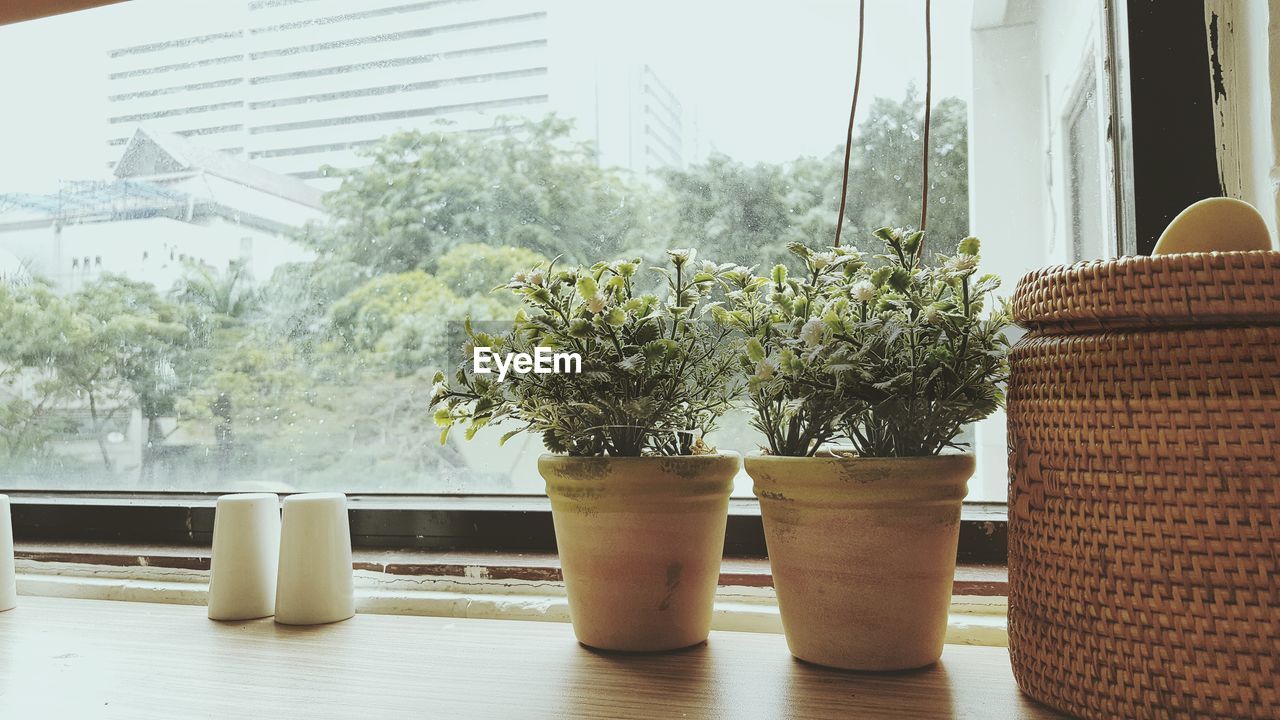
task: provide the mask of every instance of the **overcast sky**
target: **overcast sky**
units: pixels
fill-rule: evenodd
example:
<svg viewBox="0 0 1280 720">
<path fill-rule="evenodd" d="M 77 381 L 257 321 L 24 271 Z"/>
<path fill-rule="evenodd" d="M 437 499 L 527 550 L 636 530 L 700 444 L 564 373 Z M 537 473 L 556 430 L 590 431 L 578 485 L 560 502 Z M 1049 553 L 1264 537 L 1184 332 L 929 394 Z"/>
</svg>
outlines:
<svg viewBox="0 0 1280 720">
<path fill-rule="evenodd" d="M 560 12 L 571 13 L 582 32 L 598 39 L 597 52 L 622 52 L 649 63 L 697 117 L 703 140 L 723 152 L 746 161 L 782 161 L 802 155 L 826 153 L 842 141 L 852 87 L 857 25 L 856 0 L 647 0 L 643 2 L 602 2 L 598 0 L 551 0 Z M 0 191 L 49 192 L 59 179 L 103 178 L 107 46 L 202 33 L 229 3 L 240 6 L 245 0 L 134 0 L 125 4 L 0 28 L 0 168 Z M 910 81 L 924 86 L 923 1 L 868 0 L 862 108 L 875 96 L 901 97 Z M 935 98 L 970 95 L 969 33 L 971 0 L 938 0 L 933 5 Z"/>
</svg>

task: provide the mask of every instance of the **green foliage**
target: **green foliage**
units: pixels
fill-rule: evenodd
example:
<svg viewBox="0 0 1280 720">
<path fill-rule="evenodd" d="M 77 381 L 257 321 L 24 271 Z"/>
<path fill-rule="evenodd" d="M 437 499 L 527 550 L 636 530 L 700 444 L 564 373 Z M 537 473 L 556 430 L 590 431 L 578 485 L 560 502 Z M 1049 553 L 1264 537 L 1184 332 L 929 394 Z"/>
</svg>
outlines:
<svg viewBox="0 0 1280 720">
<path fill-rule="evenodd" d="M 205 316 L 234 320 L 246 317 L 260 306 L 262 299 L 262 291 L 255 287 L 248 269 L 242 263 L 232 263 L 225 272 L 219 273 L 204 265 L 189 264 L 184 276 L 174 289 L 173 296 L 176 301 Z"/>
<path fill-rule="evenodd" d="M 522 247 L 492 246 L 474 243 L 469 243 L 455 247 L 441 257 L 437 265 L 436 277 L 455 294 L 464 298 L 474 296 L 492 296 L 495 289 L 504 288 L 514 275 L 531 267 L 549 265 L 549 258 L 537 252 Z"/>
<path fill-rule="evenodd" d="M 718 154 L 685 170 L 665 170 L 662 174 L 669 196 L 669 222 L 673 239 L 697 238 L 700 249 L 708 255 L 745 265 L 769 266 L 788 260 L 787 246 L 796 242 L 812 245 L 814 238 L 834 238 L 843 156 L 842 146 L 821 158 L 803 157 L 787 163 L 747 165 Z M 877 97 L 855 131 L 844 235 L 866 252 L 879 252 L 876 242 L 866 243 L 873 230 L 901 218 L 920 218 L 923 104 L 913 87 L 900 101 Z M 932 113 L 929 228 L 934 237 L 962 237 L 968 233 L 967 107 L 961 99 L 946 98 L 936 104 Z"/>
<path fill-rule="evenodd" d="M 451 249 L 469 243 L 523 247 L 548 257 L 559 256 L 580 263 L 589 257 L 626 251 L 637 246 L 648 220 L 639 212 L 645 188 L 628 183 L 616 171 L 599 168 L 591 146 L 571 140 L 570 124 L 553 116 L 537 122 L 499 121 L 490 133 L 457 132 L 446 126 L 431 132 L 411 131 L 389 136 L 368 153 L 369 166 L 341 173 L 342 186 L 325 198 L 332 221 L 311 227 L 300 239 L 327 257 L 354 263 L 379 274 L 434 269 L 440 258 Z"/>
<path fill-rule="evenodd" d="M 309 262 L 290 263 L 277 268 L 263 292 L 259 322 L 274 335 L 286 337 L 304 347 L 308 347 L 327 338 L 329 310 L 333 303 L 374 276 L 371 271 L 351 262 L 327 258 Z"/>
<path fill-rule="evenodd" d="M 1007 309 L 986 305 L 999 280 L 990 274 L 976 279 L 978 239 L 965 238 L 954 256 L 938 256 L 936 265 L 926 265 L 917 257 L 924 233 L 882 228 L 875 233 L 887 251 L 868 264 L 859 252 L 844 247 L 820 253 L 797 243 L 791 249 L 805 265 L 801 274 L 792 277 L 781 264 L 765 279 L 738 268 L 721 276 L 729 288 L 730 309 L 715 313 L 721 324 L 747 333 L 739 362 L 753 374 L 748 387 L 757 427 L 765 434 L 774 455 L 812 455 L 833 438 L 847 440 L 860 456 L 928 456 L 953 446 L 963 426 L 994 413 L 1004 399 L 1000 387 L 1007 377 Z"/>
<path fill-rule="evenodd" d="M 52 437 L 64 427 L 50 412 L 57 403 L 74 396 L 75 388 L 58 376 L 57 369 L 79 364 L 69 340 L 78 337 L 84 330 L 69 303 L 55 294 L 48 286 L 38 283 L 25 286 L 11 286 L 0 282 L 0 378 L 0 447 L 8 458 L 43 456 Z"/>
<path fill-rule="evenodd" d="M 507 332 L 493 334 L 477 331 L 468 323 L 468 359 L 458 367 L 453 387 L 438 372 L 432 398 L 437 423 L 443 427 L 442 442 L 453 425 L 466 425 L 469 438 L 481 427 L 511 419 L 523 425 L 506 437 L 524 431 L 540 434 L 548 450 L 579 456 L 685 455 L 709 451 L 702 442 L 739 390 L 732 372 L 733 358 L 722 350 L 729 332 L 704 321 L 704 316 L 717 305 L 708 299 L 725 267 L 709 263 L 695 264 L 694 250 L 670 250 L 670 268 L 654 268 L 666 282 L 666 298 L 637 291 L 638 258 L 566 270 L 539 267 L 516 275 L 507 287 L 526 305 Z M 496 352 L 533 353 L 538 346 L 581 356 L 581 373 L 509 374 L 503 382 L 473 372 L 470 347 L 490 347 Z"/>
<path fill-rule="evenodd" d="M 178 307 L 161 297 L 151 284 L 112 275 L 106 275 L 88 284 L 72 296 L 73 307 L 87 327 L 75 351 L 78 363 L 91 363 L 74 376 L 90 396 L 105 389 L 119 400 L 127 400 L 130 395 L 139 404 L 144 418 L 152 418 L 172 413 L 177 399 L 178 387 L 177 368 L 189 337 L 188 329 L 181 321 Z"/>
<path fill-rule="evenodd" d="M 378 276 L 357 288 L 333 304 L 329 316 L 330 327 L 344 350 L 360 354 L 368 361 L 392 368 L 397 374 L 404 375 L 423 367 L 439 366 L 446 361 L 448 322 L 461 320 L 468 305 L 478 314 L 485 314 L 486 297 L 479 297 L 466 304 L 447 286 L 437 278 L 422 271 Z"/>
<path fill-rule="evenodd" d="M 860 253 L 847 247 L 816 255 L 797 242 L 791 249 L 806 260 L 805 272 L 794 277 L 782 263 L 774 266 L 767 277 L 753 275 L 751 271 L 740 266 L 722 274 L 730 307 L 714 312 L 716 320 L 724 326 L 743 333 L 746 340 L 737 361 L 750 378 L 747 391 L 755 414 L 751 424 L 765 436 L 772 455 L 811 456 L 836 437 L 845 408 L 829 392 L 838 382 L 839 367 L 823 361 L 811 342 L 826 315 L 837 310 L 840 299 L 846 295 L 849 282 L 865 265 Z"/>
<path fill-rule="evenodd" d="M 740 264 L 780 261 L 789 241 L 801 239 L 795 221 L 816 208 L 826 208 L 830 203 L 834 172 L 810 188 L 801 187 L 796 183 L 798 171 L 790 166 L 763 164 L 748 166 L 721 154 L 714 154 L 704 163 L 685 170 L 666 170 L 661 174 L 673 197 L 673 238 L 696 238 L 705 254 Z M 831 205 L 826 222 L 834 232 L 835 205 Z"/>
<path fill-rule="evenodd" d="M 910 218 L 913 225 L 919 221 L 922 192 L 921 160 L 923 148 L 923 102 L 913 85 L 900 102 L 885 98 L 875 98 L 855 134 L 846 217 L 846 238 L 869 238 L 874 230 Z M 930 157 L 930 189 L 927 227 L 934 238 L 964 237 L 969 234 L 967 107 L 963 100 L 951 96 L 936 103 L 931 114 Z M 878 242 L 862 243 L 862 250 L 872 253 L 879 252 Z M 927 245 L 926 257 L 937 249 Z"/>
</svg>

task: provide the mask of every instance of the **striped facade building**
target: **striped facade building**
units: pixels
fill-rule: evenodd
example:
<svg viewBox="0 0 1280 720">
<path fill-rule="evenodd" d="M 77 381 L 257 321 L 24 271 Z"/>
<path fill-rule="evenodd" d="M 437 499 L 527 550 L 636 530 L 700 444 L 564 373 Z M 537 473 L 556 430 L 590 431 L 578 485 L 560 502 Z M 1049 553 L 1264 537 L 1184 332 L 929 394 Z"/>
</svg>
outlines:
<svg viewBox="0 0 1280 720">
<path fill-rule="evenodd" d="M 224 151 L 270 171 L 299 178 L 325 189 L 332 186 L 321 167 L 352 167 L 361 163 L 356 151 L 397 130 L 430 127 L 443 120 L 459 131 L 482 130 L 504 116 L 538 118 L 552 112 L 573 120 L 582 139 L 595 141 L 603 163 L 645 172 L 686 162 L 685 111 L 675 94 L 642 61 L 602 69 L 573 41 L 573 3 L 511 0 L 240 0 L 227 3 L 225 15 L 189 23 L 193 32 L 185 34 L 172 23 L 156 23 L 158 37 L 108 51 L 107 165 L 117 158 L 139 126 L 179 135 L 208 149 Z"/>
</svg>

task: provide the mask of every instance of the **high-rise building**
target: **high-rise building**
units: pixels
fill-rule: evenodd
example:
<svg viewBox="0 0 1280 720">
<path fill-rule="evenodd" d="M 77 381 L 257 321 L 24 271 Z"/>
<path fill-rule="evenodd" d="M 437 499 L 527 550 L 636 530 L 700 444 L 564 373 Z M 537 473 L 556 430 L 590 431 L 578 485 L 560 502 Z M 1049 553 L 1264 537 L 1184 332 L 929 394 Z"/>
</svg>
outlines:
<svg viewBox="0 0 1280 720">
<path fill-rule="evenodd" d="M 158 23 L 152 37 L 108 52 L 108 146 L 114 158 L 139 124 L 184 136 L 203 146 L 231 153 L 262 167 L 328 187 L 321 166 L 351 167 L 361 163 L 356 151 L 399 129 L 428 128 L 443 120 L 459 131 L 483 130 L 505 116 L 535 118 L 553 112 L 573 120 L 581 137 L 597 142 L 602 164 L 617 165 L 641 172 L 684 163 L 683 108 L 673 92 L 642 62 L 624 62 L 606 71 L 577 48 L 573 35 L 583 27 L 573 20 L 574 2 L 505 0 L 375 0 L 252 0 L 228 5 L 225 14 L 191 23 L 191 34 L 180 31 L 181 21 Z"/>
</svg>

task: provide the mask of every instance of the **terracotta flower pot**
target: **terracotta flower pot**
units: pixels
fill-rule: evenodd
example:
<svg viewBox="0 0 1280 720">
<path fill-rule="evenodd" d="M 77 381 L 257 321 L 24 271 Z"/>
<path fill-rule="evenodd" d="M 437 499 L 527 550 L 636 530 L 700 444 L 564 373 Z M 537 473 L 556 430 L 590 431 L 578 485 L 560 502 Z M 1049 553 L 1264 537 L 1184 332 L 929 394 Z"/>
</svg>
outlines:
<svg viewBox="0 0 1280 720">
<path fill-rule="evenodd" d="M 972 454 L 914 458 L 803 458 L 760 456 L 746 458 L 745 466 L 761 504 L 766 540 L 785 634 L 792 654 L 803 660 L 842 669 L 884 671 L 922 667 L 938 660 L 943 648 L 954 573 L 962 499 L 975 466 Z"/>
<path fill-rule="evenodd" d="M 552 505 L 554 526 L 573 626 L 578 641 L 593 648 L 624 651 L 663 651 L 699 644 L 708 637 L 725 533 L 728 499 L 741 459 L 736 453 L 701 456 L 617 458 L 543 455 L 538 462 Z"/>
</svg>

